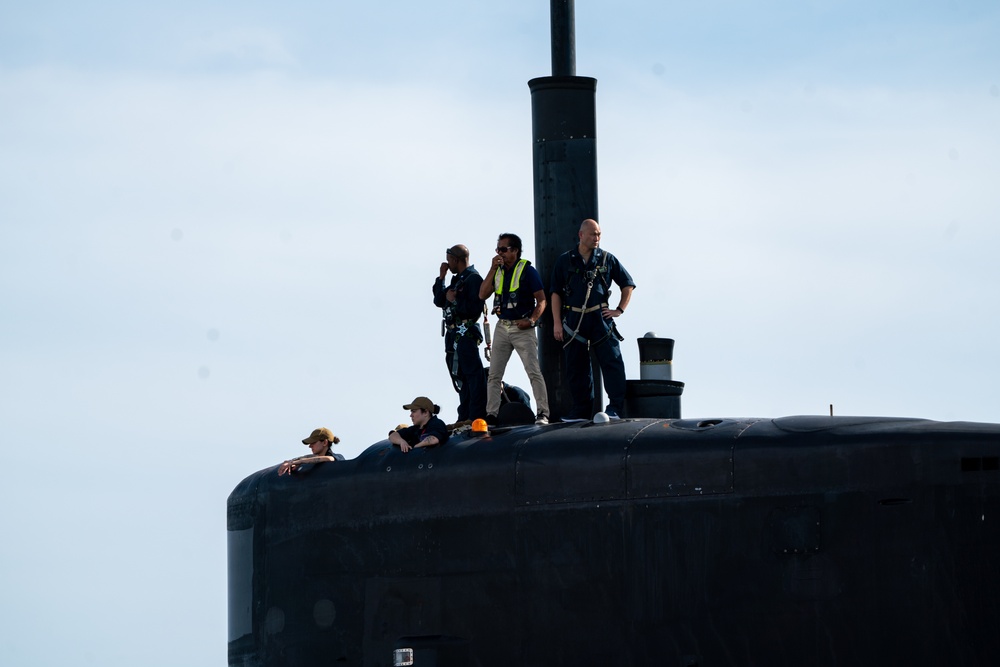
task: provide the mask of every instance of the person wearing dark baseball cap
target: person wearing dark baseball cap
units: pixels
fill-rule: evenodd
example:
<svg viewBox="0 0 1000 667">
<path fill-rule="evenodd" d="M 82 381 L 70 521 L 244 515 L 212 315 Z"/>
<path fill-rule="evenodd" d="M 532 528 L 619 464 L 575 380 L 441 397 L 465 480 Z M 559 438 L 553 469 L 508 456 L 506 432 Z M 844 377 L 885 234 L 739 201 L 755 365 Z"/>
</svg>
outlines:
<svg viewBox="0 0 1000 667">
<path fill-rule="evenodd" d="M 440 407 L 432 402 L 429 398 L 421 396 L 416 398 L 410 403 L 403 406 L 405 410 L 410 410 L 410 417 L 413 425 L 402 429 L 389 432 L 389 443 L 399 446 L 402 452 L 406 453 L 415 448 L 431 447 L 444 444 L 449 438 L 447 427 L 441 419 L 435 416 L 440 411 Z"/>
<path fill-rule="evenodd" d="M 309 446 L 311 450 L 311 454 L 284 461 L 278 468 L 278 475 L 280 476 L 294 472 L 301 466 L 305 464 L 341 460 L 332 451 L 331 447 L 341 441 L 326 427 L 314 429 L 308 437 L 302 440 L 303 444 Z"/>
</svg>

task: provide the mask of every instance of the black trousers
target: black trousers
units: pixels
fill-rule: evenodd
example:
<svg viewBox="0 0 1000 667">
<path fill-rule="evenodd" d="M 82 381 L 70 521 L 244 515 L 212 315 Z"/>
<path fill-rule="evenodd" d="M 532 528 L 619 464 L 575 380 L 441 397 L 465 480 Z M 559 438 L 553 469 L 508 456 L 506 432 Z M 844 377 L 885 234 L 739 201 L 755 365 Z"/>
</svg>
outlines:
<svg viewBox="0 0 1000 667">
<path fill-rule="evenodd" d="M 450 330 L 446 337 L 446 362 L 459 394 L 458 421 L 469 420 L 486 417 L 486 399 L 487 395 L 483 367 L 480 357 L 477 336 L 473 335 L 459 336 Z"/>
</svg>

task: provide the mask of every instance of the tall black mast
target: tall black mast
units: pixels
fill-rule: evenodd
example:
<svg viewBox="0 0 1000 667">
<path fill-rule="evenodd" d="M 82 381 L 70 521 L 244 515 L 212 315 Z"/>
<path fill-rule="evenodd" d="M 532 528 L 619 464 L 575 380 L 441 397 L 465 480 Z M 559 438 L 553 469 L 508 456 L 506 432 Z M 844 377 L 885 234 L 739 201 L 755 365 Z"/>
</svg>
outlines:
<svg viewBox="0 0 1000 667">
<path fill-rule="evenodd" d="M 596 78 L 575 76 L 574 0 L 550 0 L 552 76 L 532 79 L 528 83 L 532 98 L 535 253 L 536 265 L 545 283 L 549 284 L 552 269 L 558 256 L 576 245 L 579 226 L 585 218 L 598 219 L 596 148 Z M 569 410 L 570 399 L 564 381 L 562 345 L 551 336 L 551 317 L 559 317 L 558 312 L 544 318 L 545 326 L 540 336 L 540 364 L 547 385 L 552 418 L 558 418 Z M 594 372 L 595 410 L 599 410 L 603 391 L 599 372 Z"/>
</svg>

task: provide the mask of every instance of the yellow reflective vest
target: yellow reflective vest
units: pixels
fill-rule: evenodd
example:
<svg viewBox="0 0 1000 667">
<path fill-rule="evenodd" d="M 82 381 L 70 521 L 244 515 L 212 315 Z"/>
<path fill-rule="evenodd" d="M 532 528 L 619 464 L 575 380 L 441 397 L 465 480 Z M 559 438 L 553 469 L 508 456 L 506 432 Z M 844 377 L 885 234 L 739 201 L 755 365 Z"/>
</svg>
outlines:
<svg viewBox="0 0 1000 667">
<path fill-rule="evenodd" d="M 524 269 L 530 262 L 525 259 L 519 259 L 515 266 L 509 288 L 509 292 L 516 292 L 519 287 L 520 278 L 523 273 Z M 498 269 L 495 275 L 495 293 L 498 297 L 501 296 L 504 280 L 504 267 L 502 264 Z"/>
</svg>

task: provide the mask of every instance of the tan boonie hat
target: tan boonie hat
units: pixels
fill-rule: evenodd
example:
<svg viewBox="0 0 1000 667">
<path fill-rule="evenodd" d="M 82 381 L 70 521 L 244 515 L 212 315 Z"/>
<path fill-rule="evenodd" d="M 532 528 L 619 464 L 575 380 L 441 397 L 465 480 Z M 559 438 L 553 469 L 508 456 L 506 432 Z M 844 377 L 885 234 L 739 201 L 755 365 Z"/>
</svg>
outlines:
<svg viewBox="0 0 1000 667">
<path fill-rule="evenodd" d="M 310 436 L 302 440 L 302 443 L 306 445 L 310 445 L 322 440 L 326 440 L 333 444 L 335 437 L 329 429 L 324 427 L 313 430 Z"/>
<path fill-rule="evenodd" d="M 409 404 L 403 406 L 405 410 L 422 409 L 433 413 L 434 405 L 432 401 L 429 398 L 420 396 L 416 398 Z"/>
</svg>

